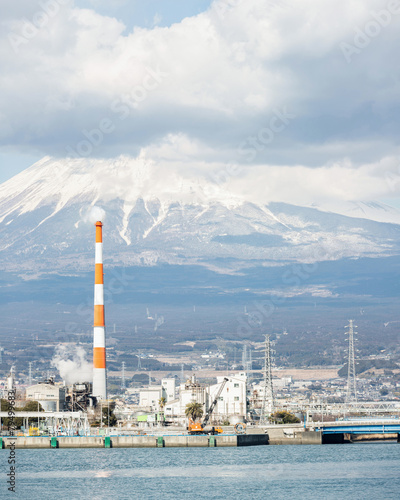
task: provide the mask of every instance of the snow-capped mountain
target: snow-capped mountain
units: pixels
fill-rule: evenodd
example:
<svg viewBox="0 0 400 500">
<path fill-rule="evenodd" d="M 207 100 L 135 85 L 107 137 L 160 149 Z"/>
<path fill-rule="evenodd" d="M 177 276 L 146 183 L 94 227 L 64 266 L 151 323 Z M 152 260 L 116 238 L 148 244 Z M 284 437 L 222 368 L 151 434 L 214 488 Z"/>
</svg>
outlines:
<svg viewBox="0 0 400 500">
<path fill-rule="evenodd" d="M 395 208 L 382 203 L 374 202 L 346 201 L 342 201 L 339 203 L 326 202 L 323 204 L 313 204 L 310 206 L 319 210 L 326 211 L 354 218 L 362 218 L 380 222 L 400 224 L 400 212 Z"/>
<path fill-rule="evenodd" d="M 71 272 L 91 269 L 93 255 L 94 221 L 104 219 L 105 260 L 110 265 L 200 264 L 223 272 L 230 272 L 254 265 L 279 265 L 292 262 L 311 262 L 351 257 L 396 255 L 400 249 L 400 213 L 381 204 L 349 204 L 343 212 L 354 210 L 353 217 L 330 212 L 328 207 L 301 207 L 280 203 L 254 203 L 231 193 L 211 180 L 190 178 L 176 170 L 166 171 L 141 156 L 135 159 L 123 157 L 114 160 L 80 159 L 57 160 L 45 158 L 0 186 L 0 262 L 7 270 L 49 272 Z"/>
</svg>

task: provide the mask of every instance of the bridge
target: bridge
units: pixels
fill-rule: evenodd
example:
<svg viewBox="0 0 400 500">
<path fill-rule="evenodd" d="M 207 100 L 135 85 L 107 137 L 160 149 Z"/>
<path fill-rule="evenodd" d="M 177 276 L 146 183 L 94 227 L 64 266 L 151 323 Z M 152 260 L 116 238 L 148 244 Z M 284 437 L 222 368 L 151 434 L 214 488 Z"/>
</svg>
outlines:
<svg viewBox="0 0 400 500">
<path fill-rule="evenodd" d="M 315 422 L 308 426 L 316 431 L 320 431 L 324 434 L 383 434 L 400 434 L 400 419 L 352 419 L 350 420 L 343 420 L 332 422 Z"/>
<path fill-rule="evenodd" d="M 287 408 L 290 412 L 301 411 L 308 414 L 332 415 L 345 418 L 350 415 L 359 415 L 368 416 L 372 419 L 375 417 L 387 415 L 396 416 L 400 418 L 400 401 L 390 401 L 374 402 L 367 401 L 363 402 L 334 403 L 318 402 L 314 402 L 310 403 L 293 405 Z"/>
</svg>

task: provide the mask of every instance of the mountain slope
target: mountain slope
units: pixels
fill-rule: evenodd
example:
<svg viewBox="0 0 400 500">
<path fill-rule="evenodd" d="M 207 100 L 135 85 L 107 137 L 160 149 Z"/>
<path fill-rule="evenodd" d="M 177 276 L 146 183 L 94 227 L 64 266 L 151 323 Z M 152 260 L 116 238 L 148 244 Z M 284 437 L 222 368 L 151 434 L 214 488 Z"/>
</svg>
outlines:
<svg viewBox="0 0 400 500">
<path fill-rule="evenodd" d="M 155 265 L 159 263 L 203 265 L 221 272 L 235 272 L 244 267 L 263 265 L 279 265 L 295 262 L 312 262 L 350 257 L 371 257 L 397 255 L 400 249 L 400 225 L 379 222 L 365 218 L 349 217 L 308 207 L 301 207 L 280 203 L 256 204 L 236 196 L 210 181 L 187 178 L 176 171 L 164 171 L 144 158 L 134 159 L 122 157 L 115 160 L 56 160 L 45 158 L 0 187 L 0 263 L 8 270 L 38 272 L 74 272 L 92 268 L 93 256 L 94 221 L 102 218 L 105 223 L 105 257 L 108 265 Z M 374 210 L 381 216 L 386 207 L 369 205 L 369 217 Z M 391 219 L 396 220 L 394 212 L 390 212 Z"/>
</svg>

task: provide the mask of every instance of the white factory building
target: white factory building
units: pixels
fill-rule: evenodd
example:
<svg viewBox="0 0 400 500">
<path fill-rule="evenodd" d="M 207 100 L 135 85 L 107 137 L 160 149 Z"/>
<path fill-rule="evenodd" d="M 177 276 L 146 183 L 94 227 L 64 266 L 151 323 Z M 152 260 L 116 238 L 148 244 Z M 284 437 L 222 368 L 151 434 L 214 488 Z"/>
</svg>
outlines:
<svg viewBox="0 0 400 500">
<path fill-rule="evenodd" d="M 161 380 L 161 385 L 155 386 L 149 386 L 148 388 L 140 389 L 139 394 L 139 406 L 145 408 L 149 408 L 150 411 L 158 412 L 160 409 L 160 402 L 161 398 L 165 398 L 166 402 L 175 400 L 175 378 L 168 379 L 166 378 Z"/>
<path fill-rule="evenodd" d="M 217 377 L 217 383 L 213 385 L 206 387 L 199 384 L 194 376 L 189 380 L 180 386 L 179 398 L 168 402 L 165 406 L 164 411 L 166 418 L 177 417 L 184 417 L 186 406 L 192 402 L 196 402 L 202 405 L 205 414 L 215 398 L 224 380 L 225 376 Z M 247 379 L 245 374 L 243 373 L 229 376 L 217 403 L 212 416 L 217 419 L 225 419 L 233 416 L 244 417 L 246 414 L 246 399 Z"/>
<path fill-rule="evenodd" d="M 65 387 L 57 385 L 45 383 L 40 383 L 27 388 L 25 396 L 27 400 L 38 401 L 41 405 L 44 411 L 48 412 L 63 411 L 65 403 Z"/>
<path fill-rule="evenodd" d="M 228 381 L 225 385 L 216 405 L 214 412 L 214 415 L 221 418 L 236 415 L 242 417 L 246 417 L 246 402 L 247 380 L 246 374 L 242 373 L 227 377 Z M 225 377 L 221 376 L 217 378 L 217 384 L 211 386 L 206 389 L 207 393 L 208 406 L 212 403 Z"/>
<path fill-rule="evenodd" d="M 204 409 L 207 402 L 207 395 L 204 387 L 199 384 L 194 375 L 185 383 L 180 385 L 179 390 L 179 397 L 171 401 L 168 401 L 164 409 L 165 417 L 184 417 L 186 406 L 192 402 L 196 402 L 202 404 Z"/>
<path fill-rule="evenodd" d="M 164 396 L 167 402 L 171 401 L 175 399 L 176 391 L 176 383 L 175 378 L 163 378 L 161 382 L 162 387 L 165 395 Z"/>
</svg>

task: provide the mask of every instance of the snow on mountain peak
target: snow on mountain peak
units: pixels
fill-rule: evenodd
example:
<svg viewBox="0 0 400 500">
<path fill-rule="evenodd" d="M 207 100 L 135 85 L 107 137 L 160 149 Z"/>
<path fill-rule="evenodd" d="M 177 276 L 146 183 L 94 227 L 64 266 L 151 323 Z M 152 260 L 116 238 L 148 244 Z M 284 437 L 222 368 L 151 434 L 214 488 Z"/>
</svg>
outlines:
<svg viewBox="0 0 400 500">
<path fill-rule="evenodd" d="M 326 202 L 323 204 L 312 204 L 311 207 L 312 207 L 325 212 L 329 212 L 343 215 L 354 218 L 361 218 L 371 220 L 378 222 L 400 224 L 400 210 L 380 202 L 347 201 L 341 201 L 340 203 L 336 202 Z"/>
<path fill-rule="evenodd" d="M 326 204 L 310 208 L 266 200 L 263 191 L 263 179 L 257 178 L 263 200 L 251 199 L 252 190 L 247 198 L 232 193 L 212 175 L 199 177 L 189 174 L 182 163 L 150 161 L 143 151 L 137 158 L 123 156 L 113 159 L 70 159 L 58 160 L 47 157 L 0 186 L 0 261 L 9 268 L 44 269 L 89 269 L 93 251 L 87 224 L 104 218 L 104 213 L 93 213 L 104 209 L 107 217 L 107 240 L 109 260 L 115 265 L 154 265 L 158 263 L 207 265 L 226 270 L 237 270 L 244 266 L 339 259 L 349 257 L 395 255 L 400 247 L 400 225 L 373 223 L 375 217 L 391 217 L 400 223 L 399 213 L 379 204 L 347 203 L 334 208 Z M 236 186 L 248 179 L 236 177 Z"/>
<path fill-rule="evenodd" d="M 203 177 L 200 179 L 186 178 L 174 169 L 169 170 L 146 158 L 143 153 L 136 158 L 121 156 L 115 159 L 67 159 L 59 160 L 49 157 L 44 158 L 0 186 L 0 222 L 17 209 L 19 214 L 31 212 L 44 205 L 56 204 L 55 213 L 70 203 L 90 200 L 94 204 L 118 199 L 124 201 L 126 212 L 135 205 L 136 199 L 151 200 L 157 199 L 163 204 L 168 205 L 174 203 L 206 205 L 216 201 L 228 207 L 238 206 L 245 201 Z"/>
</svg>

